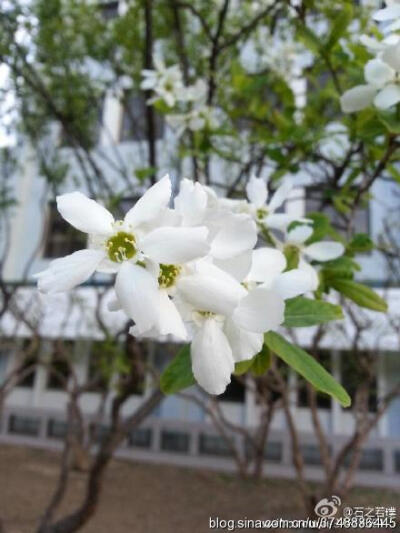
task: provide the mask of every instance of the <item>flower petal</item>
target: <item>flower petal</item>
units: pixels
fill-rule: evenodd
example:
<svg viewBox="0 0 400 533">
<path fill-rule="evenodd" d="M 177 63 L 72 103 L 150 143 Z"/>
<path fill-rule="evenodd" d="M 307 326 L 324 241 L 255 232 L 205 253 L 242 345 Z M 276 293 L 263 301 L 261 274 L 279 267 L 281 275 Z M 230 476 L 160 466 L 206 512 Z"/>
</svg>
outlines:
<svg viewBox="0 0 400 533">
<path fill-rule="evenodd" d="M 379 10 L 373 14 L 373 19 L 377 21 L 385 21 L 395 19 L 395 18 L 400 17 L 400 4 L 397 3 L 389 6 L 385 8 Z"/>
<path fill-rule="evenodd" d="M 197 182 L 195 183 L 187 179 L 183 179 L 180 186 L 180 192 L 176 197 L 174 202 L 175 208 L 182 217 L 183 223 L 185 225 L 191 225 L 200 224 L 202 223 L 207 205 L 207 194 L 202 185 Z"/>
<path fill-rule="evenodd" d="M 384 87 L 388 83 L 394 80 L 395 76 L 395 72 L 391 66 L 384 61 L 380 59 L 372 59 L 365 64 L 364 71 L 365 79 L 369 84 L 374 86 L 378 88 Z"/>
<path fill-rule="evenodd" d="M 218 276 L 214 275 L 198 274 L 178 278 L 177 284 L 177 288 L 181 297 L 190 304 L 198 311 L 211 312 L 227 316 L 231 314 L 241 298 L 246 294 L 246 290 L 233 278 L 220 270 Z M 218 270 L 214 265 L 214 269 Z"/>
<path fill-rule="evenodd" d="M 250 332 L 241 328 L 234 323 L 231 319 L 227 319 L 224 327 L 224 331 L 232 350 L 232 355 L 235 361 L 238 362 L 248 360 L 261 351 L 263 343 L 263 334 Z"/>
<path fill-rule="evenodd" d="M 279 294 L 271 290 L 260 287 L 249 292 L 247 296 L 242 299 L 231 317 L 237 325 L 252 332 L 263 333 L 272 329 L 276 329 L 284 320 L 284 312 L 285 306 L 284 301 Z"/>
<path fill-rule="evenodd" d="M 386 64 L 397 72 L 400 72 L 400 40 L 398 43 L 392 46 L 388 46 L 384 51 L 382 55 L 382 59 Z"/>
<path fill-rule="evenodd" d="M 400 102 L 400 85 L 394 84 L 389 84 L 376 95 L 374 102 L 375 106 L 381 109 L 387 109 L 395 105 Z"/>
<path fill-rule="evenodd" d="M 67 291 L 86 281 L 94 272 L 105 256 L 105 251 L 84 249 L 62 258 L 57 259 L 51 262 L 48 269 L 35 275 L 38 279 L 38 290 L 48 293 L 53 293 Z"/>
<path fill-rule="evenodd" d="M 300 269 L 293 269 L 289 271 L 281 273 L 272 284 L 271 289 L 279 294 L 284 300 L 295 297 L 310 291 L 314 290 L 314 280 L 310 273 L 299 268 Z"/>
<path fill-rule="evenodd" d="M 199 385 L 210 394 L 218 395 L 223 393 L 231 379 L 231 375 L 234 370 L 234 362 L 231 349 L 227 339 L 221 329 L 219 324 L 213 319 L 206 319 L 199 330 L 195 335 L 191 345 L 192 370 L 195 378 Z"/>
<path fill-rule="evenodd" d="M 252 175 L 246 187 L 246 191 L 248 199 L 255 207 L 259 208 L 265 205 L 266 201 L 267 201 L 268 193 L 266 184 L 262 178 L 257 178 L 256 176 Z"/>
<path fill-rule="evenodd" d="M 350 113 L 359 111 L 367 107 L 372 104 L 377 91 L 375 87 L 371 85 L 360 85 L 354 87 L 347 91 L 342 95 L 340 100 L 341 104 L 342 111 L 345 113 Z"/>
<path fill-rule="evenodd" d="M 287 232 L 287 243 L 292 243 L 296 245 L 301 245 L 312 235 L 313 231 L 312 226 L 308 225 L 299 225 Z"/>
<path fill-rule="evenodd" d="M 257 239 L 257 230 L 255 222 L 247 214 L 237 214 L 231 215 L 226 214 L 226 222 L 216 234 L 211 245 L 211 255 L 218 259 L 227 259 L 241 254 L 246 251 L 251 249 L 255 246 Z"/>
<path fill-rule="evenodd" d="M 344 247 L 341 243 L 332 241 L 323 241 L 319 242 L 316 242 L 308 246 L 304 249 L 304 253 L 309 257 L 314 260 L 323 262 L 335 259 L 341 256 L 344 252 Z"/>
<path fill-rule="evenodd" d="M 251 269 L 247 277 L 247 281 L 252 281 L 266 283 L 272 282 L 274 278 L 282 272 L 286 267 L 287 262 L 283 253 L 277 249 L 262 247 L 264 248 L 259 248 L 253 251 Z"/>
<path fill-rule="evenodd" d="M 162 227 L 154 230 L 147 234 L 139 243 L 140 249 L 148 256 L 157 262 L 171 264 L 181 264 L 201 257 L 207 254 L 209 250 L 209 246 L 207 242 L 208 230 L 204 227 Z"/>
<path fill-rule="evenodd" d="M 311 291 L 315 291 L 318 287 L 320 282 L 317 270 L 305 260 L 301 258 L 300 257 L 299 265 L 299 269 L 304 271 L 310 276 L 311 282 Z"/>
<path fill-rule="evenodd" d="M 154 325 L 157 319 L 159 303 L 158 286 L 157 280 L 144 268 L 129 262 L 123 262 L 116 277 L 115 290 L 116 294 L 122 308 L 127 315 L 132 318 L 140 331 L 146 331 Z"/>
<path fill-rule="evenodd" d="M 108 235 L 112 233 L 112 226 L 114 219 L 109 211 L 94 200 L 90 199 L 85 195 L 76 191 L 77 192 L 67 193 L 56 197 L 58 210 L 64 219 L 70 224 L 80 231 L 91 234 L 97 234 Z"/>
<path fill-rule="evenodd" d="M 140 198 L 132 208 L 126 213 L 124 221 L 134 227 L 152 220 L 160 215 L 163 209 L 167 207 L 171 196 L 171 182 L 169 176 L 166 175 L 146 191 L 144 195 Z"/>
<path fill-rule="evenodd" d="M 245 279 L 249 272 L 251 267 L 252 261 L 252 251 L 250 250 L 241 254 L 229 259 L 215 259 L 214 262 L 216 266 L 229 274 L 238 281 L 241 282 Z"/>
<path fill-rule="evenodd" d="M 293 181 L 286 179 L 278 188 L 272 197 L 268 205 L 269 212 L 273 213 L 277 209 L 281 206 L 288 197 L 289 194 L 293 187 Z"/>
<path fill-rule="evenodd" d="M 154 324 L 150 329 L 142 330 L 136 325 L 130 328 L 130 333 L 135 336 L 144 337 L 148 337 L 153 339 L 168 335 L 173 335 L 175 338 L 183 341 L 187 339 L 187 332 L 181 316 L 175 304 L 169 296 L 166 290 L 163 289 L 158 291 L 159 295 L 158 314 L 157 318 Z"/>
<path fill-rule="evenodd" d="M 159 304 L 159 314 L 157 328 L 161 335 L 172 335 L 181 340 L 187 340 L 187 332 L 181 316 L 174 303 L 169 296 L 166 290 L 159 290 L 160 303 Z"/>
</svg>

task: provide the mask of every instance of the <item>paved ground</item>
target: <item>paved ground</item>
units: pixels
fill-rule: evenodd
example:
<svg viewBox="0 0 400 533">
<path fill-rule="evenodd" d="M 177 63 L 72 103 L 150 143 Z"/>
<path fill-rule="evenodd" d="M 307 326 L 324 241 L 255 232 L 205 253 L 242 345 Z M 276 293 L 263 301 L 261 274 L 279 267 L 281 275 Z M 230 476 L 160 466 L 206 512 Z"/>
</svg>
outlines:
<svg viewBox="0 0 400 533">
<path fill-rule="evenodd" d="M 233 477 L 210 472 L 171 467 L 116 461 L 110 465 L 97 516 L 81 531 L 88 533 L 209 533 L 208 522 L 210 516 L 231 519 L 250 518 L 254 519 L 282 517 L 287 519 L 304 517 L 299 495 L 293 482 L 273 480 L 259 482 L 241 481 Z M 55 453 L 19 447 L 0 446 L 0 516 L 3 520 L 6 533 L 31 533 L 50 495 L 57 478 L 59 456 Z M 360 489 L 353 492 L 349 504 L 356 506 L 399 506 L 400 492 Z M 64 510 L 71 509 L 78 500 L 84 485 L 84 474 L 73 473 L 71 487 Z"/>
</svg>

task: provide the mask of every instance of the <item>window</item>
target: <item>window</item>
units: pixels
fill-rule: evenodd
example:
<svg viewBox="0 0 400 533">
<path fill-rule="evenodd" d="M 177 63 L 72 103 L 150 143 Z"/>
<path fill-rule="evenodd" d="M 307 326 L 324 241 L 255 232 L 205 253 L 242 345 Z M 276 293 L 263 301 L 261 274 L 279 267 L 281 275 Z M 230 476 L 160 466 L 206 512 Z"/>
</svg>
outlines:
<svg viewBox="0 0 400 533">
<path fill-rule="evenodd" d="M 310 465 L 318 465 L 322 464 L 320 449 L 317 445 L 311 444 L 304 444 L 301 446 L 301 450 L 302 454 L 305 464 Z"/>
<path fill-rule="evenodd" d="M 152 430 L 149 428 L 140 428 L 131 431 L 128 437 L 128 445 L 133 447 L 146 448 L 150 448 L 151 444 L 152 436 Z"/>
<path fill-rule="evenodd" d="M 383 451 L 380 449 L 366 449 L 362 451 L 360 460 L 359 465 L 359 470 L 368 470 L 383 471 Z M 351 450 L 346 457 L 344 463 L 346 467 L 348 467 L 353 457 L 353 451 Z"/>
<path fill-rule="evenodd" d="M 4 348 L 0 348 L 0 385 L 3 383 L 6 377 L 7 366 L 8 366 L 9 355 L 8 351 Z"/>
<path fill-rule="evenodd" d="M 224 393 L 218 396 L 218 401 L 224 401 L 238 403 L 244 403 L 245 399 L 245 386 L 234 376 L 232 376 L 232 380 L 228 385 Z"/>
<path fill-rule="evenodd" d="M 168 430 L 163 430 L 161 434 L 161 449 L 164 451 L 169 451 L 183 453 L 187 453 L 189 449 L 190 438 L 188 434 L 183 432 Z"/>
<path fill-rule="evenodd" d="M 313 212 L 322 212 L 329 218 L 333 227 L 340 232 L 344 230 L 344 220 L 331 204 L 326 205 L 321 209 L 324 197 L 324 190 L 318 187 L 308 187 L 306 190 L 306 213 Z M 360 208 L 355 211 L 352 222 L 353 233 L 364 233 L 369 234 L 369 213 L 368 208 Z"/>
<path fill-rule="evenodd" d="M 228 456 L 233 454 L 227 445 L 226 441 L 219 435 L 211 435 L 201 433 L 199 440 L 199 450 L 200 454 L 205 455 Z"/>
<path fill-rule="evenodd" d="M 15 434 L 31 436 L 37 436 L 39 432 L 40 422 L 39 418 L 33 418 L 15 415 L 12 415 L 9 420 L 9 432 Z"/>
<path fill-rule="evenodd" d="M 118 12 L 119 0 L 114 0 L 116 1 L 101 2 L 100 6 L 100 11 L 103 18 L 106 21 L 112 20 L 118 16 Z"/>
<path fill-rule="evenodd" d="M 306 382 L 298 375 L 297 402 L 298 407 L 303 407 L 308 408 L 309 406 L 308 390 Z M 320 350 L 318 354 L 318 360 L 321 365 L 329 372 L 331 372 L 331 352 L 324 350 Z M 321 409 L 331 409 L 331 398 L 327 395 L 320 392 L 316 392 L 316 397 L 317 407 Z"/>
<path fill-rule="evenodd" d="M 341 357 L 341 383 L 352 399 L 354 399 L 357 389 L 365 383 L 369 381 L 369 394 L 368 403 L 370 412 L 376 412 L 377 406 L 377 379 L 376 375 L 372 375 L 374 373 L 373 362 L 369 356 L 368 352 L 361 352 L 357 355 L 351 352 L 342 352 Z M 360 359 L 364 362 L 364 366 L 370 369 L 371 374 L 367 376 L 359 362 Z"/>
<path fill-rule="evenodd" d="M 47 432 L 48 437 L 53 438 L 60 439 L 64 439 L 67 433 L 67 429 L 68 425 L 67 422 L 62 421 L 54 419 L 51 419 L 48 421 Z"/>
<path fill-rule="evenodd" d="M 264 456 L 266 460 L 276 462 L 280 462 L 282 459 L 282 444 L 279 442 L 270 441 L 272 442 L 267 442 L 264 453 Z"/>
<path fill-rule="evenodd" d="M 146 117 L 147 111 L 146 96 L 142 93 L 125 94 L 125 97 L 123 103 L 123 113 L 120 136 L 120 141 L 138 141 L 147 139 L 147 121 Z M 164 120 L 162 115 L 154 111 L 155 123 L 155 139 L 162 139 L 164 132 Z"/>
<path fill-rule="evenodd" d="M 61 346 L 56 341 L 54 344 L 54 349 L 47 377 L 47 388 L 55 390 L 65 390 L 71 372 L 69 360 L 73 354 L 74 343 L 71 341 L 64 341 Z"/>
<path fill-rule="evenodd" d="M 55 258 L 67 255 L 86 247 L 86 238 L 84 233 L 80 232 L 71 226 L 62 218 L 57 209 L 55 202 L 50 202 L 49 207 L 47 228 L 45 245 L 44 250 L 44 257 L 49 258 Z"/>
</svg>

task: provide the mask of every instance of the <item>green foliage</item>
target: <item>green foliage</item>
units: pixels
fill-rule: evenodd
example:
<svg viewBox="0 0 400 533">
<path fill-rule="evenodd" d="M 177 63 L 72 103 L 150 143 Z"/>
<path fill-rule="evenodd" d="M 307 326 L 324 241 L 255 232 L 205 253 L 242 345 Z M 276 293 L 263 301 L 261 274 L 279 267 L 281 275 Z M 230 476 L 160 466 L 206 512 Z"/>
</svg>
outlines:
<svg viewBox="0 0 400 533">
<path fill-rule="evenodd" d="M 190 350 L 190 346 L 188 345 L 180 349 L 178 353 L 162 373 L 160 380 L 160 386 L 162 391 L 166 394 L 173 394 L 182 390 L 195 384 L 195 382 L 192 371 Z"/>
<path fill-rule="evenodd" d="M 287 327 L 307 327 L 328 322 L 334 320 L 339 320 L 343 318 L 343 314 L 340 306 L 331 304 L 331 303 L 318 300 L 312 300 L 300 296 L 286 301 L 285 310 L 285 318 L 284 325 Z"/>
<path fill-rule="evenodd" d="M 358 305 L 379 312 L 386 312 L 388 308 L 386 303 L 377 293 L 367 286 L 356 282 L 350 279 L 338 278 L 333 278 L 330 283 L 332 287 L 349 299 L 353 301 Z"/>
<path fill-rule="evenodd" d="M 341 385 L 335 381 L 333 377 L 310 355 L 302 349 L 291 344 L 280 335 L 274 332 L 269 332 L 264 335 L 265 342 L 269 349 L 313 385 L 316 389 L 329 395 L 341 403 L 342 406 L 347 407 L 351 405 L 351 399 Z"/>
</svg>

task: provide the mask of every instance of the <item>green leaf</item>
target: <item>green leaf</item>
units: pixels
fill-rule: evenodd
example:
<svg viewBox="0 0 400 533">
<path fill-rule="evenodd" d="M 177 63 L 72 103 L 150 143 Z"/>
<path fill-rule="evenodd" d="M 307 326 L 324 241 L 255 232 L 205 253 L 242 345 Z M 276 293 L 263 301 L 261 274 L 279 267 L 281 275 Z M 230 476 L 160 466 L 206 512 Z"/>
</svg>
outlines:
<svg viewBox="0 0 400 533">
<path fill-rule="evenodd" d="M 271 353 L 267 346 L 264 343 L 262 349 L 253 359 L 253 364 L 250 369 L 254 376 L 261 376 L 266 373 L 270 366 L 271 362 Z"/>
<path fill-rule="evenodd" d="M 336 290 L 362 307 L 363 307 L 380 312 L 387 312 L 387 303 L 375 292 L 367 286 L 348 279 L 334 278 L 330 280 L 330 285 Z"/>
<path fill-rule="evenodd" d="M 344 34 L 346 30 L 352 19 L 353 14 L 350 6 L 343 5 L 341 10 L 333 20 L 333 22 L 329 37 L 324 47 L 326 51 L 330 50 L 340 39 Z"/>
<path fill-rule="evenodd" d="M 349 243 L 347 248 L 349 252 L 354 253 L 363 253 L 371 251 L 374 247 L 374 243 L 368 235 L 364 233 L 358 233 L 353 237 Z"/>
<path fill-rule="evenodd" d="M 161 390 L 166 394 L 173 394 L 178 392 L 195 384 L 195 380 L 192 371 L 191 357 L 190 350 L 190 344 L 180 349 L 178 353 L 164 371 L 161 376 L 160 383 Z"/>
<path fill-rule="evenodd" d="M 332 304 L 328 302 L 317 300 L 308 299 L 303 297 L 296 297 L 286 301 L 285 312 L 285 318 L 284 325 L 287 327 L 307 327 L 335 320 L 343 319 L 343 314 L 340 306 Z"/>
<path fill-rule="evenodd" d="M 331 396 L 340 402 L 342 406 L 347 407 L 351 405 L 351 400 L 349 396 L 342 386 L 310 355 L 299 347 L 295 346 L 290 343 L 280 335 L 272 331 L 264 334 L 264 339 L 267 346 L 279 357 L 314 386 L 318 390 Z"/>
<path fill-rule="evenodd" d="M 251 359 L 242 361 L 236 363 L 235 366 L 234 374 L 239 376 L 245 374 L 250 368 L 253 364 L 254 358 Z"/>
</svg>

